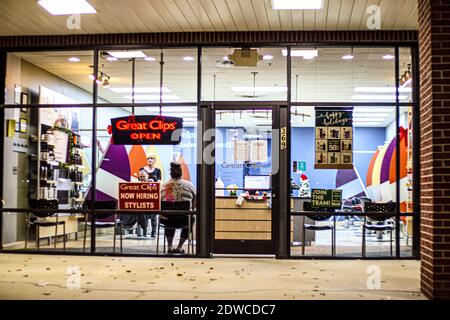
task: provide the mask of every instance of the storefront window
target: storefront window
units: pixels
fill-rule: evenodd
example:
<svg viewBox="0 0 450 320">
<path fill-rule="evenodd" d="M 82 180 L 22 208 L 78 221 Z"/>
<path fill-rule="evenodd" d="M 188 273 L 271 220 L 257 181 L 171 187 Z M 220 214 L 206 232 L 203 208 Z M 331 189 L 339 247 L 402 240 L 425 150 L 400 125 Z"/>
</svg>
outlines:
<svg viewBox="0 0 450 320">
<path fill-rule="evenodd" d="M 139 103 L 159 103 L 161 97 L 163 102 L 193 102 L 197 100 L 197 49 L 188 48 L 184 49 L 165 49 L 119 50 L 99 51 L 99 91 L 99 103 L 129 103 L 133 102 L 132 89 L 133 81 L 132 77 L 134 68 L 135 80 L 134 102 Z M 161 92 L 159 89 L 162 79 Z"/>
<path fill-rule="evenodd" d="M 325 137 L 321 141 L 317 136 L 317 120 L 319 107 L 292 107 L 291 113 L 292 123 L 292 143 L 291 157 L 292 161 L 291 168 L 292 201 L 291 206 L 294 212 L 302 212 L 302 214 L 294 216 L 294 234 L 292 255 L 303 255 L 303 224 L 306 231 L 304 240 L 306 245 L 304 250 L 306 255 L 331 255 L 332 241 L 334 236 L 335 255 L 340 256 L 362 256 L 362 228 L 374 221 L 363 214 L 367 202 L 387 204 L 392 203 L 393 207 L 388 210 L 392 215 L 381 222 L 388 224 L 392 223 L 393 228 L 380 231 L 366 229 L 365 242 L 367 256 L 391 256 L 390 236 L 392 231 L 392 254 L 395 255 L 395 240 L 396 236 L 395 215 L 396 189 L 397 178 L 396 171 L 397 148 L 395 107 L 356 107 L 329 107 L 330 113 L 338 113 L 344 110 L 352 110 L 353 137 L 347 142 L 343 136 L 337 136 L 332 139 Z M 314 214 L 305 212 L 316 209 L 305 209 L 305 202 L 314 203 L 313 189 L 338 190 L 342 192 L 342 203 L 334 210 L 328 210 L 326 201 L 323 207 L 319 206 L 316 211 L 329 211 L 332 212 L 315 220 Z M 350 167 L 344 167 L 343 156 L 351 144 L 352 161 Z M 406 161 L 401 172 L 405 177 L 404 194 L 401 198 L 401 206 L 407 206 L 406 181 Z M 401 129 L 401 153 L 407 154 L 406 131 Z M 329 164 L 328 168 L 319 165 L 318 155 L 323 155 L 323 162 Z M 401 123 L 407 120 L 407 113 L 401 111 Z M 331 152 L 330 147 L 337 140 L 339 148 Z M 401 219 L 399 228 L 403 230 L 406 219 Z M 401 245 L 407 238 L 401 233 Z M 338 127 L 328 128 L 327 134 Z M 321 151 L 322 145 L 327 146 Z"/>
<path fill-rule="evenodd" d="M 292 48 L 291 52 L 292 60 L 291 82 L 292 88 L 292 102 L 348 102 L 352 103 L 371 102 L 388 102 L 395 103 L 395 48 L 316 48 Z M 401 94 L 401 101 L 407 100 L 407 96 Z"/>
<path fill-rule="evenodd" d="M 395 96 L 395 48 L 361 48 L 291 48 L 291 81 L 287 84 L 287 48 L 212 48 L 201 48 L 202 60 L 198 61 L 198 48 L 115 50 L 98 50 L 98 74 L 94 75 L 94 51 L 8 53 L 5 98 L 5 117 L 3 199 L 3 245 L 5 249 L 23 249 L 95 253 L 152 254 L 173 253 L 179 240 L 187 240 L 179 250 L 195 255 L 198 221 L 195 194 L 201 191 L 201 181 L 197 181 L 197 167 L 209 165 L 210 158 L 196 159 L 199 145 L 197 134 L 204 127 L 198 122 L 197 69 L 201 64 L 201 100 L 216 102 L 203 108 L 201 115 L 211 121 L 216 138 L 211 141 L 213 147 L 215 191 L 207 198 L 215 203 L 211 228 L 214 253 L 243 253 L 272 254 L 276 252 L 280 201 L 279 170 L 287 163 L 278 163 L 290 140 L 291 203 L 290 240 L 291 256 L 396 257 L 399 248 L 401 257 L 412 257 L 413 231 L 417 229 L 419 217 L 413 206 L 413 111 L 415 107 L 411 48 L 399 48 L 399 98 Z M 120 183 L 159 182 L 161 189 L 171 178 L 171 162 L 179 163 L 182 178 L 191 192 L 186 210 L 192 212 L 188 232 L 184 226 L 172 236 L 162 222 L 158 237 L 157 224 L 166 218 L 160 211 L 172 210 L 168 204 L 157 208 L 158 215 L 121 206 Z M 144 128 L 143 136 L 129 136 L 125 142 L 116 140 L 114 130 L 123 131 L 144 122 L 157 124 L 162 135 L 150 133 Z M 286 132 L 284 108 L 289 105 L 287 86 L 291 86 L 290 132 Z M 394 214 L 378 221 L 372 217 L 372 211 Z M 122 118 L 126 128 L 115 127 L 112 120 Z M 163 198 L 178 201 L 159 189 L 158 198 Z M 164 138 L 173 123 L 170 143 Z M 334 206 L 321 206 L 318 201 L 332 201 Z M 93 217 L 85 212 L 93 208 L 97 214 Z M 167 248 L 167 234 L 174 242 Z M 384 230 L 376 230 L 370 226 L 384 226 Z M 99 96 L 93 96 L 95 82 Z M 223 101 L 234 101 L 228 107 Z M 396 216 L 397 202 L 401 212 Z"/>
<path fill-rule="evenodd" d="M 56 106 L 51 108 L 28 108 L 24 105 L 16 109 L 7 109 L 7 114 L 19 114 L 19 122 L 14 121 L 14 117 L 6 120 L 11 130 L 4 139 L 5 152 L 3 158 L 6 170 L 3 179 L 4 190 L 3 195 L 4 207 L 9 208 L 32 209 L 32 213 L 11 211 L 3 214 L 4 246 L 9 249 L 48 250 L 62 250 L 65 244 L 67 251 L 80 251 L 81 243 L 78 239 L 78 233 L 83 230 L 82 220 L 84 216 L 71 212 L 81 209 L 92 175 L 91 166 L 92 143 L 92 108 L 68 108 Z M 47 212 L 46 209 L 63 211 L 61 212 Z"/>
<path fill-rule="evenodd" d="M 92 103 L 92 96 L 93 80 L 88 77 L 92 73 L 93 57 L 93 51 L 52 51 L 50 52 L 25 52 L 9 53 L 7 57 L 6 103 L 13 103 L 20 104 L 22 98 L 22 103 L 27 104 L 75 104 Z"/>
<path fill-rule="evenodd" d="M 96 203 L 114 202 L 117 206 L 119 202 L 119 183 L 130 182 L 143 182 L 141 175 L 143 170 L 150 172 L 147 181 L 159 182 L 162 186 L 171 179 L 171 162 L 176 162 L 180 164 L 182 172 L 182 179 L 192 184 L 196 192 L 197 184 L 197 108 L 193 106 L 160 107 L 137 107 L 134 114 L 137 118 L 141 116 L 181 117 L 183 121 L 183 126 L 180 143 L 173 145 L 162 145 L 157 141 L 139 144 L 129 145 L 115 144 L 108 128 L 111 124 L 111 119 L 116 118 L 128 119 L 133 114 L 124 108 L 97 108 L 98 156 L 99 160 L 96 173 Z M 117 214 L 117 218 L 120 222 L 116 230 L 116 252 L 119 252 L 119 241 L 122 241 L 122 248 L 120 252 L 132 254 L 165 254 L 164 249 L 166 227 L 161 226 L 158 240 L 158 219 L 164 220 L 165 216 L 154 214 L 149 209 L 148 214 L 138 213 L 134 215 L 132 211 L 122 210 Z M 96 252 L 114 252 L 113 229 L 106 230 L 97 225 L 96 236 Z M 190 227 L 191 233 L 189 243 L 185 243 L 183 250 L 187 253 L 194 254 L 195 234 L 195 217 Z M 175 247 L 182 236 L 181 231 L 177 231 L 173 240 Z M 100 215 L 96 217 L 100 221 L 112 218 L 108 216 L 104 218 Z M 88 198 L 91 199 L 92 190 L 88 190 Z"/>
<path fill-rule="evenodd" d="M 286 48 L 206 48 L 202 50 L 202 100 L 207 101 L 266 101 L 287 100 L 286 70 Z"/>
</svg>

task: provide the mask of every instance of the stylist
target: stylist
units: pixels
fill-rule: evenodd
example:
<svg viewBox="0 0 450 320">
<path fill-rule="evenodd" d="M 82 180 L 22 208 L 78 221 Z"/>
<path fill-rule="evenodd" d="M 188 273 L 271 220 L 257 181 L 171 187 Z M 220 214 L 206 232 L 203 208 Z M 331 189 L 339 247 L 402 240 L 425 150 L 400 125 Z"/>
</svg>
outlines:
<svg viewBox="0 0 450 320">
<path fill-rule="evenodd" d="M 147 156 L 147 165 L 143 168 L 141 169 L 147 173 L 148 177 L 148 182 L 160 182 L 161 180 L 161 170 L 155 166 L 156 162 L 156 155 L 153 153 L 148 153 Z M 146 215 L 151 221 L 152 230 L 151 231 L 151 238 L 155 238 L 156 235 L 157 223 L 158 216 L 155 214 L 148 214 L 150 215 Z"/>
<path fill-rule="evenodd" d="M 148 173 L 149 177 L 149 182 L 159 182 L 161 179 L 161 170 L 155 166 L 156 162 L 156 156 L 154 153 L 151 153 L 147 154 L 147 164 L 143 169 Z"/>
</svg>

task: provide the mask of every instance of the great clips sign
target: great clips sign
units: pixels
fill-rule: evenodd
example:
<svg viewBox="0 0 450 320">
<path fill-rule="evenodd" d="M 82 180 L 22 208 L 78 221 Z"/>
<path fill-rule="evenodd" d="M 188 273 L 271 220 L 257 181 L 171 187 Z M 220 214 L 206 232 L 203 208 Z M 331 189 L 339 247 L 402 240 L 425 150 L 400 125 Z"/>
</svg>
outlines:
<svg viewBox="0 0 450 320">
<path fill-rule="evenodd" d="M 182 118 L 159 116 L 143 116 L 134 116 L 117 118 L 111 119 L 111 125 L 108 130 L 112 136 L 112 142 L 116 145 L 138 145 L 143 144 L 172 145 L 178 145 L 181 141 Z"/>
</svg>

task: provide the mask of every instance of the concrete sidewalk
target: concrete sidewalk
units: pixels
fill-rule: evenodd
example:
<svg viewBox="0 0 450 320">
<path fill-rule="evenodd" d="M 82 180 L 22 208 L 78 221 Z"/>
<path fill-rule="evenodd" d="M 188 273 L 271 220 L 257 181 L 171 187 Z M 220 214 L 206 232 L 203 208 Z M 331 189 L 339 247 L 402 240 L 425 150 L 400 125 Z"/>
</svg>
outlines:
<svg viewBox="0 0 450 320">
<path fill-rule="evenodd" d="M 426 299 L 420 292 L 419 273 L 420 262 L 409 260 L 392 261 L 330 260 L 281 260 L 257 258 L 224 258 L 202 259 L 149 258 L 66 256 L 27 255 L 0 254 L 0 299 L 191 299 L 352 299 Z M 370 290 L 367 284 L 377 285 L 375 271 L 380 270 L 380 289 Z"/>
</svg>

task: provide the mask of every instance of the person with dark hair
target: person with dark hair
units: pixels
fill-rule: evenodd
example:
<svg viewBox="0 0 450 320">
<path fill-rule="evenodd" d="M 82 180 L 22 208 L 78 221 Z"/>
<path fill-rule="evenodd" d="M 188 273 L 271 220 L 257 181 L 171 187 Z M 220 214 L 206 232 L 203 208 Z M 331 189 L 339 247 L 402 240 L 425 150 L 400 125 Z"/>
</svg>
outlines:
<svg viewBox="0 0 450 320">
<path fill-rule="evenodd" d="M 196 196 L 196 190 L 194 186 L 191 182 L 182 179 L 182 169 L 180 164 L 173 161 L 170 165 L 170 171 L 171 179 L 161 186 L 161 201 L 189 201 L 191 209 L 195 210 Z M 168 216 L 161 215 L 160 219 L 166 225 L 165 234 L 168 244 L 168 253 L 184 253 L 183 246 L 189 235 L 189 229 L 188 227 L 189 219 L 187 215 Z M 174 249 L 173 245 L 173 240 L 176 229 L 182 229 L 178 246 Z M 195 217 L 191 217 L 191 223 L 195 223 Z"/>
</svg>

